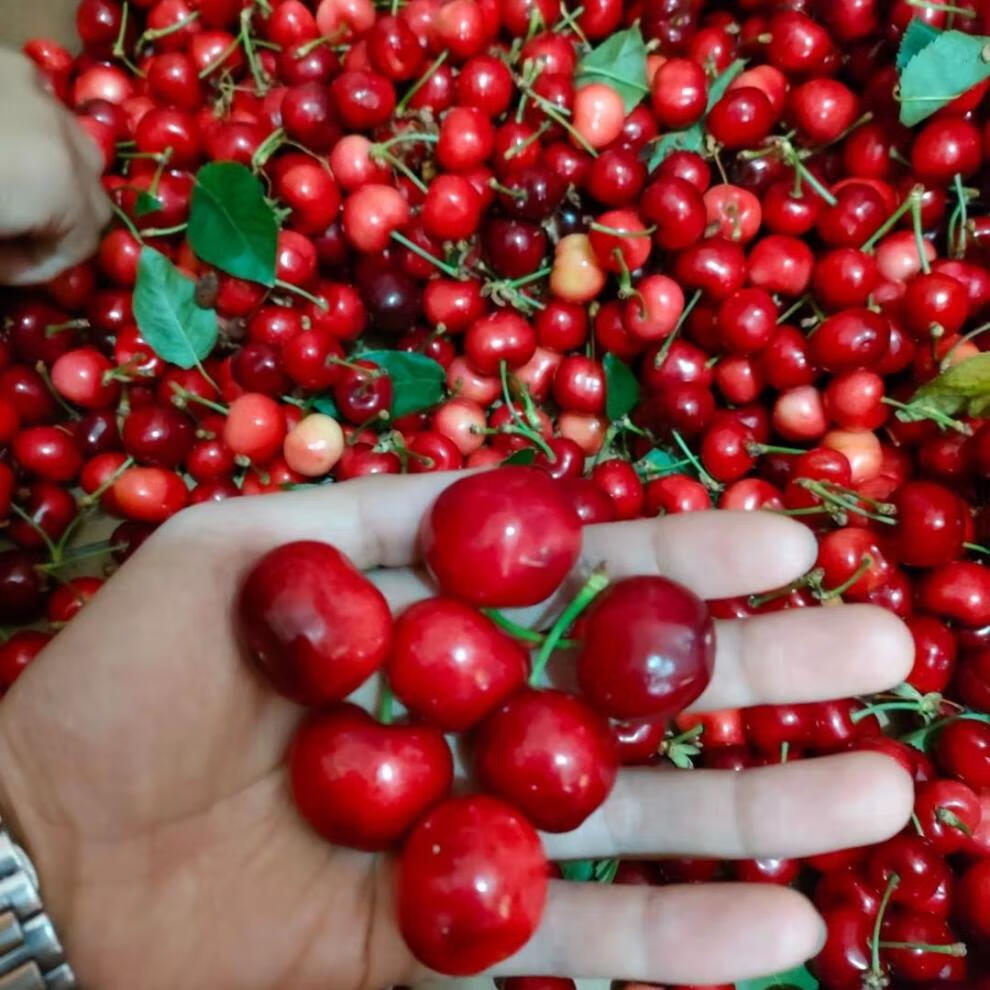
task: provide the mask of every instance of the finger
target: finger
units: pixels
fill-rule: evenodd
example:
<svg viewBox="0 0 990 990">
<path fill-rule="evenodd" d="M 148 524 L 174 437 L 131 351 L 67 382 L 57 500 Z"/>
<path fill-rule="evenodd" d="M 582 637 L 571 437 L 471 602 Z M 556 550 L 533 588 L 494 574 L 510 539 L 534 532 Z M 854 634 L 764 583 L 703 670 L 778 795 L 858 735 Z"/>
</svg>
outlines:
<svg viewBox="0 0 990 990">
<path fill-rule="evenodd" d="M 548 856 L 553 859 L 590 858 L 621 856 L 683 856 L 737 859 L 768 857 L 792 858 L 878 842 L 895 834 L 909 821 L 913 800 L 912 779 L 897 762 L 879 753 L 859 752 L 757 768 L 746 771 L 623 769 L 607 801 L 574 832 L 543 837 Z"/>
<path fill-rule="evenodd" d="M 660 573 L 693 589 L 701 597 L 713 599 L 766 590 L 787 584 L 807 571 L 815 562 L 817 549 L 813 533 L 806 527 L 786 517 L 766 512 L 716 511 L 688 513 L 587 527 L 584 537 L 584 558 L 590 565 L 605 560 L 613 577 Z"/>
<path fill-rule="evenodd" d="M 760 976 L 793 968 L 818 952 L 824 941 L 824 925 L 809 903 L 794 890 L 767 885 L 723 884 L 660 887 L 583 884 L 551 881 L 543 920 L 533 938 L 522 950 L 497 969 L 503 975 L 535 973 L 583 978 L 621 979 L 680 984 L 713 984 Z"/>
<path fill-rule="evenodd" d="M 762 704 L 799 703 L 860 695 L 885 690 L 902 682 L 912 667 L 915 652 L 911 634 L 903 622 L 887 610 L 872 605 L 853 604 L 826 609 L 795 609 L 741 620 L 717 622 L 717 656 L 712 682 L 691 709 L 695 711 L 709 711 Z"/>
<path fill-rule="evenodd" d="M 181 528 L 203 542 L 204 549 L 214 553 L 219 545 L 231 563 L 251 560 L 280 544 L 297 540 L 321 540 L 334 545 L 362 570 L 409 565 L 416 557 L 416 540 L 420 520 L 438 494 L 463 474 L 455 472 L 400 476 L 379 476 L 356 479 L 341 484 L 279 494 L 238 498 L 236 507 L 217 503 L 194 507 L 175 517 L 172 529 Z"/>
</svg>

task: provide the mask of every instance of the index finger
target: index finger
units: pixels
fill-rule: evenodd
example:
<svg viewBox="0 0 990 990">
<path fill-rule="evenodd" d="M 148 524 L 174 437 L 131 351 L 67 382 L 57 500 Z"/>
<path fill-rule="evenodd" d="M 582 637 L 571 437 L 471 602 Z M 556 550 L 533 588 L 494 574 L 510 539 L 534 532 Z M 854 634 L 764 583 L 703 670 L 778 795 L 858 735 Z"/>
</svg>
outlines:
<svg viewBox="0 0 990 990">
<path fill-rule="evenodd" d="M 814 563 L 816 548 L 813 534 L 798 522 L 768 513 L 719 511 L 694 513 L 585 527 L 580 568 L 604 562 L 612 577 L 659 573 L 685 584 L 704 598 L 726 597 L 780 586 L 801 575 Z M 362 569 L 406 567 L 417 562 L 417 534 L 420 521 L 438 494 L 462 475 L 463 471 L 401 476 L 377 476 L 280 495 L 237 499 L 236 512 L 222 504 L 190 510 L 182 515 L 203 520 L 204 538 L 222 540 L 227 549 L 250 559 L 282 543 L 304 539 L 319 539 L 335 545 Z"/>
</svg>

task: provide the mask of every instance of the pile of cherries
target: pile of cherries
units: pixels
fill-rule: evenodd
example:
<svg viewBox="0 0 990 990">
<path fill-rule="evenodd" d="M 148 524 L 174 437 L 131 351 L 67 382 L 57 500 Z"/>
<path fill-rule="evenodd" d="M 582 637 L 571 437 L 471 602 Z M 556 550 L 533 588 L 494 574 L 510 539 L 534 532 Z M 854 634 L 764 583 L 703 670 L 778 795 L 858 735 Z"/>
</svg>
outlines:
<svg viewBox="0 0 990 990">
<path fill-rule="evenodd" d="M 497 752 L 541 710 L 558 703 L 589 748 L 604 715 L 622 721 L 618 761 L 740 768 L 859 747 L 879 748 L 901 760 L 918 782 L 915 823 L 883 846 L 797 861 L 619 863 L 613 882 L 669 883 L 724 877 L 803 885 L 826 917 L 830 940 L 811 968 L 826 989 L 872 984 L 986 986 L 990 932 L 990 424 L 985 354 L 990 297 L 987 82 L 960 93 L 910 96 L 945 104 L 912 128 L 903 126 L 897 51 L 908 25 L 990 36 L 990 6 L 981 0 L 587 0 L 571 9 L 555 0 L 80 0 L 78 56 L 45 39 L 24 50 L 105 156 L 104 184 L 118 215 L 93 257 L 36 289 L 4 293 L 0 334 L 0 687 L 6 688 L 150 532 L 187 505 L 381 474 L 495 465 L 510 457 L 554 480 L 583 524 L 717 507 L 790 513 L 819 537 L 818 565 L 795 585 L 761 597 L 709 603 L 716 618 L 844 600 L 879 604 L 907 620 L 917 648 L 909 680 L 892 696 L 677 717 L 667 733 L 636 673 L 580 663 L 582 700 L 524 688 L 527 657 L 469 593 L 440 549 L 432 566 L 444 595 L 395 620 L 329 548 L 292 549 L 292 570 L 334 571 L 378 624 L 338 673 L 348 684 L 385 663 L 396 694 L 419 721 L 406 740 L 435 771 L 420 796 L 445 794 L 450 772 L 438 733 L 479 723 L 480 755 Z M 195 255 L 185 231 L 201 165 L 233 161 L 257 174 L 279 218 L 274 286 L 243 280 Z M 214 349 L 190 368 L 168 362 L 140 333 L 132 302 L 142 245 L 153 247 L 195 283 L 195 302 L 220 316 Z M 418 690 L 416 628 L 467 629 L 499 659 L 489 698 L 453 712 Z M 477 766 L 491 799 L 439 804 L 445 815 L 492 815 L 508 801 L 505 842 L 530 843 L 529 825 L 566 827 L 607 792 L 610 764 L 602 756 L 594 794 L 527 807 L 512 760 L 492 757 Z M 321 831 L 348 842 L 348 828 L 388 845 L 431 801 L 363 825 L 325 821 L 300 791 L 300 804 Z M 321 682 L 301 657 L 282 688 L 297 699 L 341 697 L 346 685 Z M 312 736 L 385 731 L 356 712 L 338 708 L 336 726 L 313 722 Z M 900 877 L 884 907 L 884 944 L 903 943 L 872 958 L 868 943 L 892 873 Z M 415 355 L 437 375 L 403 376 L 382 355 Z M 595 609 L 627 610 L 616 584 L 581 619 L 590 638 Z M 88 542 L 89 520 L 114 517 L 110 539 Z M 594 53 L 612 38 L 607 74 Z"/>
<path fill-rule="evenodd" d="M 619 766 L 619 744 L 609 719 L 646 718 L 661 725 L 701 695 L 711 676 L 715 646 L 712 620 L 706 605 L 683 586 L 658 576 L 626 578 L 609 585 L 600 569 L 593 572 L 545 636 L 516 626 L 498 609 L 538 605 L 556 592 L 579 558 L 582 524 L 561 483 L 535 468 L 516 466 L 469 476 L 444 490 L 424 518 L 419 539 L 424 559 L 442 594 L 421 600 L 393 619 L 382 593 L 333 546 L 312 541 L 289 543 L 263 556 L 244 581 L 236 607 L 242 641 L 277 691 L 316 710 L 297 731 L 289 757 L 293 793 L 300 813 L 330 842 L 370 851 L 389 849 L 407 836 L 400 859 L 398 905 L 401 930 L 419 960 L 438 971 L 456 975 L 475 974 L 507 957 L 528 942 L 540 918 L 550 871 L 535 828 L 560 833 L 577 828 L 608 796 Z M 547 662 L 556 648 L 576 646 L 563 635 L 577 636 L 575 664 L 582 695 L 541 687 Z M 468 733 L 478 794 L 450 798 L 454 763 L 444 733 Z M 387 684 L 379 722 L 344 698 L 382 668 Z M 391 724 L 392 692 L 413 719 L 410 724 Z M 534 639 L 541 644 L 530 670 L 529 648 Z"/>
</svg>

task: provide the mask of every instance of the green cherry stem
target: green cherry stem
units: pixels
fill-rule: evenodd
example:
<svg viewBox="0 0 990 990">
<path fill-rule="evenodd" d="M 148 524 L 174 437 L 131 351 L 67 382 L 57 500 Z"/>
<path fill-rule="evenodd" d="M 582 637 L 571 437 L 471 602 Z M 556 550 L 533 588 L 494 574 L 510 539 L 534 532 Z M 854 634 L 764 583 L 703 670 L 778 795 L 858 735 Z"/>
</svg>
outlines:
<svg viewBox="0 0 990 990">
<path fill-rule="evenodd" d="M 563 635 L 579 616 L 608 585 L 608 577 L 603 565 L 599 565 L 591 574 L 585 583 L 571 602 L 558 618 L 547 635 L 535 658 L 529 682 L 531 686 L 538 687 L 542 680 L 544 672 L 551 655 L 559 646 Z"/>
<path fill-rule="evenodd" d="M 538 646 L 542 645 L 547 638 L 545 634 L 526 628 L 514 622 L 497 609 L 491 608 L 483 608 L 482 612 L 500 628 L 511 636 L 523 642 Z M 557 645 L 560 649 L 572 648 L 578 644 L 578 640 L 560 639 Z"/>
<path fill-rule="evenodd" d="M 380 683 L 380 693 L 378 707 L 378 719 L 381 724 L 386 725 L 391 725 L 393 720 L 394 696 L 392 691 L 387 681 L 382 677 Z"/>
<path fill-rule="evenodd" d="M 434 61 L 422 76 L 417 79 L 406 92 L 397 104 L 395 112 L 397 116 L 403 113 L 412 97 L 425 85 L 447 59 L 449 54 L 449 50 L 444 50 Z"/>
<path fill-rule="evenodd" d="M 892 873 L 882 896 L 875 919 L 871 942 L 871 962 L 870 975 L 877 981 L 882 981 L 883 975 L 879 956 L 880 946 L 880 932 L 884 916 L 892 895 L 901 880 L 896 873 Z"/>
<path fill-rule="evenodd" d="M 823 590 L 819 596 L 819 601 L 825 601 L 840 597 L 862 577 L 873 563 L 873 557 L 869 554 L 864 554 L 857 568 L 848 578 L 835 588 Z"/>
<path fill-rule="evenodd" d="M 436 267 L 450 278 L 460 280 L 461 276 L 459 271 L 439 259 L 399 232 L 392 230 L 391 238 Z"/>
</svg>

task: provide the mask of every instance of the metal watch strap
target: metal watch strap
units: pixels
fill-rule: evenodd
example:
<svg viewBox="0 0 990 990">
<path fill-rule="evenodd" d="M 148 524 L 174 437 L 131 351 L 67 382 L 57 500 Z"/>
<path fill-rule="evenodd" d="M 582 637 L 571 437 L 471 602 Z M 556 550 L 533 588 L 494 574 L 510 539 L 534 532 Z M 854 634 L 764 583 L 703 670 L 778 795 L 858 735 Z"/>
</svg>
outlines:
<svg viewBox="0 0 990 990">
<path fill-rule="evenodd" d="M 0 990 L 74 990 L 77 986 L 74 973 L 66 962 L 61 944 L 41 901 L 37 874 L 25 851 L 14 843 L 5 829 L 0 824 Z"/>
</svg>

